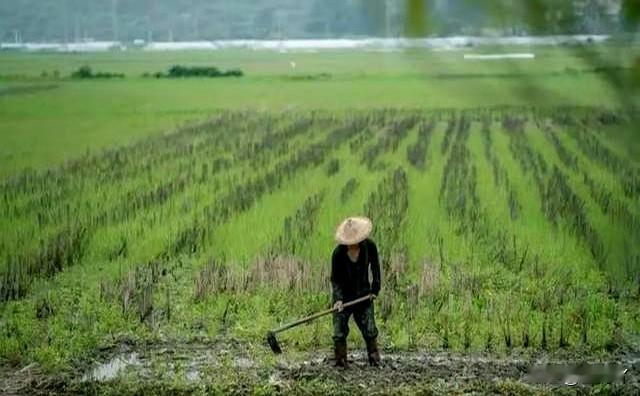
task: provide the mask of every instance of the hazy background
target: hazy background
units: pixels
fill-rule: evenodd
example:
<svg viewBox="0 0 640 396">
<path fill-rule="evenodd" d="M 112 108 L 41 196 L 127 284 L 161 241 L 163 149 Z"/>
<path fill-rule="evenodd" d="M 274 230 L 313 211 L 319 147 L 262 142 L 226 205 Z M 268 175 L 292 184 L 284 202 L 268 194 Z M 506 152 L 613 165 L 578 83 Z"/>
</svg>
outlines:
<svg viewBox="0 0 640 396">
<path fill-rule="evenodd" d="M 108 40 L 129 41 L 138 39 L 150 41 L 175 41 L 254 38 L 267 39 L 363 37 L 367 36 L 386 37 L 436 35 L 523 34 L 607 34 L 637 31 L 640 2 L 636 0 L 363 0 L 140 0 L 3 0 L 0 4 L 0 41 L 9 42 Z"/>
</svg>

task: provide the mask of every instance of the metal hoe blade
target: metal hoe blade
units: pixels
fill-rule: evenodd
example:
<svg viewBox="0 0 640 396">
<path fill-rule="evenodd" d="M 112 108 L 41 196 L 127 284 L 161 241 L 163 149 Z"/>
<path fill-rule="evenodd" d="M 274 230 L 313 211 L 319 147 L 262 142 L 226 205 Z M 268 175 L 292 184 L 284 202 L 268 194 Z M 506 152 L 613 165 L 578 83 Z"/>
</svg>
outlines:
<svg viewBox="0 0 640 396">
<path fill-rule="evenodd" d="M 270 331 L 269 333 L 268 331 L 266 338 L 267 342 L 275 354 L 280 354 L 283 352 L 282 351 L 277 340 L 276 336 L 274 332 Z"/>
</svg>

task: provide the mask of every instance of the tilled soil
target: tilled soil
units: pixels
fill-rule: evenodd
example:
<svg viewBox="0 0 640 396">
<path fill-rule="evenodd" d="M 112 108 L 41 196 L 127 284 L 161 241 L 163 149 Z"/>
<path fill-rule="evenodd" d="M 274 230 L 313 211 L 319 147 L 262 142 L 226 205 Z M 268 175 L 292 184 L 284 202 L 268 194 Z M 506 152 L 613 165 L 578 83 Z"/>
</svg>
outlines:
<svg viewBox="0 0 640 396">
<path fill-rule="evenodd" d="M 325 394 L 345 392 L 365 394 L 388 393 L 492 393 L 527 394 L 550 393 L 587 394 L 593 391 L 623 394 L 640 394 L 640 354 L 635 352 L 621 353 L 604 361 L 573 358 L 555 359 L 548 356 L 529 357 L 512 355 L 507 357 L 500 357 L 483 354 L 465 354 L 446 352 L 382 352 L 383 364 L 379 367 L 369 367 L 365 353 L 356 349 L 349 354 L 349 368 L 335 368 L 328 350 L 309 352 L 292 352 L 274 356 L 264 348 L 235 341 L 220 342 L 185 343 L 173 342 L 142 345 L 123 344 L 106 349 L 99 353 L 94 363 L 74 373 L 67 373 L 58 377 L 44 376 L 34 364 L 18 370 L 1 371 L 0 394 L 55 393 L 133 393 L 137 394 L 180 393 L 206 393 L 218 391 L 226 393 L 253 393 L 258 390 L 269 393 L 312 393 Z"/>
</svg>

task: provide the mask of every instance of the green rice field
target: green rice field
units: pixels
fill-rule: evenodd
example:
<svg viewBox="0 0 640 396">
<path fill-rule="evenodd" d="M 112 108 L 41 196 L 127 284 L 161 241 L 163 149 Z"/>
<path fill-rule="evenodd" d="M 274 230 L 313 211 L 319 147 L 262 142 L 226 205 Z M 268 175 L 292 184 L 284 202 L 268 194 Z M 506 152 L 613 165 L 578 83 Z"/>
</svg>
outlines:
<svg viewBox="0 0 640 396">
<path fill-rule="evenodd" d="M 428 351 L 497 356 L 563 355 L 606 358 L 624 351 L 637 351 L 640 332 L 640 155 L 633 85 L 621 90 L 608 75 L 569 49 L 540 47 L 536 61 L 465 62 L 460 52 L 285 54 L 251 52 L 69 55 L 0 53 L 0 365 L 12 369 L 36 364 L 42 376 L 67 376 L 90 367 L 108 350 L 126 345 L 219 345 L 220 337 L 241 344 L 258 367 L 278 365 L 263 341 L 269 328 L 330 306 L 329 270 L 335 227 L 347 215 L 369 215 L 382 261 L 382 290 L 375 306 L 382 348 L 389 354 Z M 316 352 L 331 353 L 331 320 L 320 320 L 278 336 L 291 357 Z M 306 378 L 278 387 L 262 377 L 235 377 L 230 368 L 212 373 L 213 393 L 238 389 L 228 384 L 247 383 L 249 393 L 326 389 Z M 142 73 L 166 70 L 172 63 L 242 68 L 244 78 L 167 80 L 142 77 Z M 126 73 L 124 80 L 74 81 L 65 76 L 85 63 L 97 70 Z M 628 50 L 614 76 L 634 77 L 634 52 Z M 365 347 L 354 325 L 348 342 L 356 350 Z M 192 389 L 176 376 L 166 381 L 177 389 Z M 139 377 L 120 381 L 135 393 Z M 621 56 L 618 50 L 604 47 L 602 54 Z M 126 388 L 106 389 L 115 394 Z"/>
</svg>

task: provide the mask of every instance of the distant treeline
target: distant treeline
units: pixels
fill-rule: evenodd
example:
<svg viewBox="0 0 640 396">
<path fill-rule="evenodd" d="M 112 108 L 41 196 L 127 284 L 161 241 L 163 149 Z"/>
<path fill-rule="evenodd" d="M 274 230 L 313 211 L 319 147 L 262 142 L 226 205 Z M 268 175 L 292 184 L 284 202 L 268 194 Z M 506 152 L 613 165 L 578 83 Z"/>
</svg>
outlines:
<svg viewBox="0 0 640 396">
<path fill-rule="evenodd" d="M 211 78 L 226 77 L 241 77 L 245 75 L 240 69 L 232 69 L 223 71 L 215 67 L 199 66 L 188 66 L 174 65 L 169 69 L 167 73 L 158 72 L 151 75 L 147 73 L 143 74 L 146 77 L 152 76 L 156 78 L 176 78 L 199 77 Z"/>
<path fill-rule="evenodd" d="M 174 65 L 165 73 L 161 72 L 151 73 L 144 73 L 142 77 L 167 78 L 183 78 L 192 77 L 207 78 L 230 77 L 241 77 L 245 74 L 239 69 L 232 69 L 224 71 L 212 66 L 188 66 Z M 70 74 L 71 79 L 104 79 L 125 78 L 125 74 L 121 73 L 103 72 L 94 72 L 91 66 L 85 65 Z M 40 76 L 44 78 L 48 77 L 48 73 L 44 72 Z"/>
<path fill-rule="evenodd" d="M 99 72 L 94 72 L 90 66 L 86 65 L 81 67 L 75 71 L 71 73 L 71 78 L 76 79 L 106 79 L 119 78 L 123 78 L 126 76 L 121 73 Z"/>
</svg>

